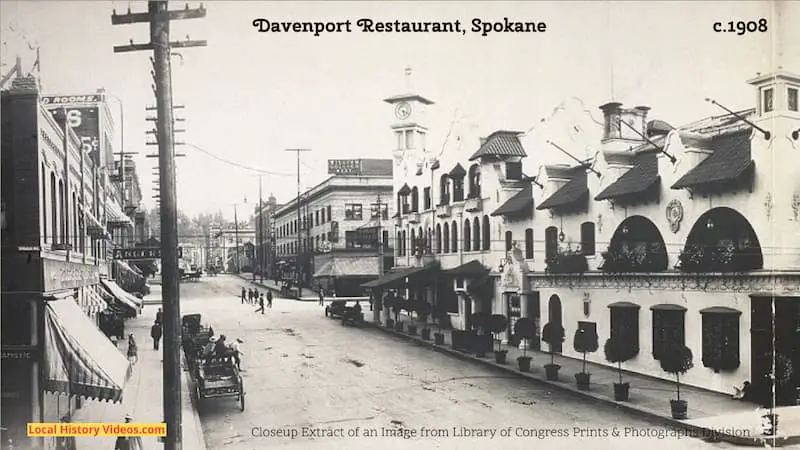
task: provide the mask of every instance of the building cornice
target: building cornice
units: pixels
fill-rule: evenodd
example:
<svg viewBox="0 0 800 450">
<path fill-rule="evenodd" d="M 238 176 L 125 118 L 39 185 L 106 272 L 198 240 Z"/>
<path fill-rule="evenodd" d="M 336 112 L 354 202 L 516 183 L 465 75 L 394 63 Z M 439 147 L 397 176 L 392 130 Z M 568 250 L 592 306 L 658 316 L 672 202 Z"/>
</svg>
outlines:
<svg viewBox="0 0 800 450">
<path fill-rule="evenodd" d="M 302 203 L 306 204 L 311 202 L 330 192 L 355 192 L 362 191 L 371 193 L 378 192 L 393 193 L 393 188 L 390 177 L 380 177 L 374 176 L 372 177 L 358 177 L 356 178 L 382 179 L 386 179 L 388 184 L 384 185 L 375 185 L 367 184 L 351 185 L 329 184 L 315 190 L 313 189 L 305 194 L 301 194 Z M 296 214 L 297 199 L 293 199 L 292 201 L 281 207 L 277 208 L 273 216 L 273 220 L 277 220 L 286 215 L 292 213 Z M 391 194 L 387 199 L 392 197 Z"/>
</svg>

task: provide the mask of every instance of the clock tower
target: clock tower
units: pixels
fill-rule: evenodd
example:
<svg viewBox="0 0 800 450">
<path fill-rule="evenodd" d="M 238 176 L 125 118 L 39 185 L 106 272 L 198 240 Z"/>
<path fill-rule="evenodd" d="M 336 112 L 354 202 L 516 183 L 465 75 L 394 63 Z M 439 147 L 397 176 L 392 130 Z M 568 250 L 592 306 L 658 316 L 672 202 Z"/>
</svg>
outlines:
<svg viewBox="0 0 800 450">
<path fill-rule="evenodd" d="M 412 68 L 405 68 L 406 87 L 407 93 L 393 96 L 383 100 L 393 106 L 395 120 L 391 127 L 395 135 L 396 143 L 393 152 L 395 163 L 396 173 L 402 174 L 401 179 L 418 169 L 412 165 L 423 161 L 421 159 L 426 148 L 426 137 L 428 129 L 424 124 L 426 107 L 435 103 L 415 93 L 411 89 L 411 80 Z"/>
</svg>

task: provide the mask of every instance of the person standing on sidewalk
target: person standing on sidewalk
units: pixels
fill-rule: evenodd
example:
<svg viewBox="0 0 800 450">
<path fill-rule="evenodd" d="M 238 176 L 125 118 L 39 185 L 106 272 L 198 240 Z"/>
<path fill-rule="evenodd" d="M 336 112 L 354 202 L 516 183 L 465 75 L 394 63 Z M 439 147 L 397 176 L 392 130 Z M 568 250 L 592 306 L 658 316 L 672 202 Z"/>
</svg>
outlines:
<svg viewBox="0 0 800 450">
<path fill-rule="evenodd" d="M 160 307 L 159 306 L 157 313 L 156 312 L 155 322 L 159 324 L 160 325 L 162 324 L 163 314 L 162 308 Z"/>
<path fill-rule="evenodd" d="M 128 344 L 127 355 L 129 362 L 131 366 L 135 365 L 138 361 L 138 350 L 136 342 L 133 333 L 130 333 L 128 339 Z"/>
<path fill-rule="evenodd" d="M 324 295 L 322 290 L 321 288 L 318 292 L 319 298 L 319 306 L 323 306 L 324 304 Z"/>
<path fill-rule="evenodd" d="M 272 308 L 273 297 L 272 292 L 271 290 L 268 290 L 267 295 L 267 299 L 268 307 L 271 308 Z"/>
<path fill-rule="evenodd" d="M 263 316 L 264 312 L 264 297 L 262 296 L 260 297 L 259 298 L 259 303 L 260 307 L 254 311 L 256 312 L 256 313 L 260 311 Z"/>
<path fill-rule="evenodd" d="M 246 287 L 242 287 L 241 292 L 241 303 L 244 304 L 245 304 L 246 296 L 247 292 L 245 288 Z"/>
<path fill-rule="evenodd" d="M 141 437 L 139 436 L 119 436 L 116 440 L 114 450 L 143 450 L 144 448 Z M 129 413 L 125 417 L 125 423 L 130 423 L 133 421 L 133 417 Z"/>
<path fill-rule="evenodd" d="M 155 322 L 151 328 L 151 337 L 153 338 L 154 344 L 154 350 L 159 350 L 159 342 L 162 336 L 162 329 L 161 325 L 157 322 Z"/>
</svg>

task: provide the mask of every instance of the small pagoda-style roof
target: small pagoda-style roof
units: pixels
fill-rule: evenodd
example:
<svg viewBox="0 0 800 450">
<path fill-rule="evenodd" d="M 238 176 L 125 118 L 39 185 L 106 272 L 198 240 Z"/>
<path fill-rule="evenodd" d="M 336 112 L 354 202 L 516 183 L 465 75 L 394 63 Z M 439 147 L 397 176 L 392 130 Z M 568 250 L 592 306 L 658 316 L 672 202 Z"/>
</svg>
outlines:
<svg viewBox="0 0 800 450">
<path fill-rule="evenodd" d="M 481 146 L 469 159 L 469 162 L 485 156 L 508 157 L 518 156 L 516 157 L 526 157 L 527 155 L 519 139 L 520 132 L 504 130 L 500 130 L 489 135 Z"/>
</svg>

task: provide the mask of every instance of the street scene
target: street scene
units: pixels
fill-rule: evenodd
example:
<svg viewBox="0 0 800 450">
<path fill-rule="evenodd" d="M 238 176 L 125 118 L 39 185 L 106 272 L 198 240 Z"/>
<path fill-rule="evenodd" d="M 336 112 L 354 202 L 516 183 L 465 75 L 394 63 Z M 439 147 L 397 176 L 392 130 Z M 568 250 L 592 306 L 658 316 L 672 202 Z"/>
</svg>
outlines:
<svg viewBox="0 0 800 450">
<path fill-rule="evenodd" d="M 291 448 L 573 448 L 715 448 L 800 446 L 800 164 L 800 27 L 800 1 L 674 1 L 532 2 L 326 2 L 113 0 L 103 1 L 0 1 L 2 291 L 0 297 L 0 450 L 187 450 Z"/>
</svg>

